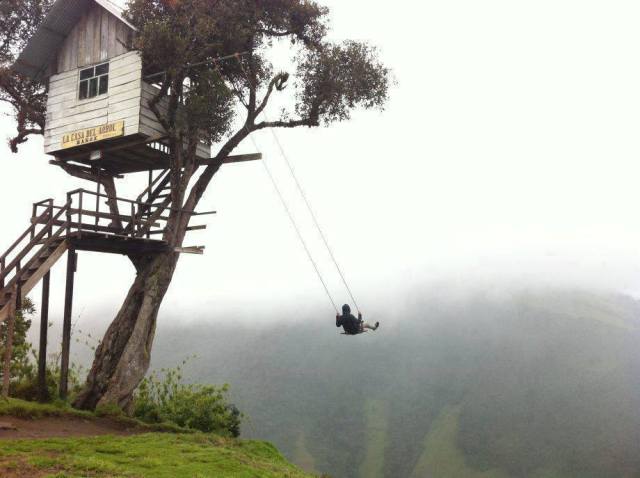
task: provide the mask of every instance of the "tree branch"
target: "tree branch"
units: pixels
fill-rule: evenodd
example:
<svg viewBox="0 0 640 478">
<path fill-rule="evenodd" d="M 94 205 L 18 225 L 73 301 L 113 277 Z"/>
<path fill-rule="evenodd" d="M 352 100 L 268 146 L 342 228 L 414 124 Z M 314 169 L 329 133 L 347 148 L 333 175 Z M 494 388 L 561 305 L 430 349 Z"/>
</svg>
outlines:
<svg viewBox="0 0 640 478">
<path fill-rule="evenodd" d="M 205 169 L 191 189 L 189 196 L 185 202 L 184 209 L 190 211 L 195 209 L 207 188 L 214 175 L 218 172 L 224 161 L 237 146 L 252 133 L 256 129 L 250 123 L 250 119 L 248 116 L 246 124 L 230 138 L 223 146 Z"/>
<path fill-rule="evenodd" d="M 161 100 L 167 96 L 168 86 L 169 88 L 167 81 L 163 81 L 159 92 L 152 99 L 148 101 L 148 106 L 156 116 L 158 120 L 168 134 L 171 135 L 170 126 L 168 119 L 163 115 L 159 112 L 158 105 Z"/>
<path fill-rule="evenodd" d="M 309 118 L 302 119 L 285 121 L 280 120 L 278 121 L 264 121 L 259 123 L 254 126 L 254 130 L 261 130 L 267 128 L 292 128 L 304 126 L 311 127 L 315 127 L 319 126 L 319 122 L 317 119 Z"/>
<path fill-rule="evenodd" d="M 256 110 L 254 117 L 257 118 L 265 109 L 275 88 L 278 91 L 283 91 L 286 87 L 286 83 L 289 78 L 289 74 L 284 72 L 277 75 L 270 81 L 267 92 L 260 105 Z"/>
<path fill-rule="evenodd" d="M 257 32 L 268 36 L 275 37 L 283 37 L 293 35 L 297 32 L 291 30 L 281 31 L 272 30 L 268 29 L 258 29 Z"/>
<path fill-rule="evenodd" d="M 28 140 L 28 136 L 33 134 L 42 135 L 44 134 L 44 130 L 40 128 L 36 129 L 30 128 L 20 128 L 19 126 L 17 136 L 9 140 L 9 145 L 10 149 L 13 153 L 17 153 L 19 145 L 24 143 Z"/>
</svg>

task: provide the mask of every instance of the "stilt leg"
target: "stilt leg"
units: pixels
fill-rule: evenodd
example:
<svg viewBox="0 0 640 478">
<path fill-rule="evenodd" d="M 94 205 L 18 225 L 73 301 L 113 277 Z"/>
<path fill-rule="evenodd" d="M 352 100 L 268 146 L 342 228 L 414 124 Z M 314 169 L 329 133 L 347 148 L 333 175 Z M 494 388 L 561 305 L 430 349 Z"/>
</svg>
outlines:
<svg viewBox="0 0 640 478">
<path fill-rule="evenodd" d="M 68 396 L 68 380 L 71 334 L 72 307 L 73 303 L 74 280 L 77 263 L 77 254 L 74 248 L 70 248 L 68 254 L 67 266 L 66 285 L 64 313 L 63 328 L 62 349 L 59 392 L 60 398 L 66 400 Z"/>
<path fill-rule="evenodd" d="M 43 278 L 41 309 L 40 337 L 39 345 L 38 368 L 38 394 L 40 402 L 46 402 L 50 399 L 46 381 L 46 363 L 47 351 L 48 333 L 49 311 L 50 277 L 49 271 Z"/>
</svg>

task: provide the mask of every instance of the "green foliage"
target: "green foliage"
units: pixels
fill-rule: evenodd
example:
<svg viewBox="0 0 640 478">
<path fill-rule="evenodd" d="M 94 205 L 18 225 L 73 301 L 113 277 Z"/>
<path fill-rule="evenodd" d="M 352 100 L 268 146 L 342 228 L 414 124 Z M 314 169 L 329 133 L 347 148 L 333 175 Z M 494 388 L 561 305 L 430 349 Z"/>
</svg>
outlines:
<svg viewBox="0 0 640 478">
<path fill-rule="evenodd" d="M 3 0 L 0 4 L 0 48 L 0 65 L 13 61 L 16 55 L 24 46 L 27 40 L 35 31 L 52 2 L 51 0 Z"/>
<path fill-rule="evenodd" d="M 134 399 L 134 417 L 148 423 L 172 422 L 180 426 L 208 433 L 226 434 L 236 437 L 240 435 L 240 425 L 242 417 L 238 410 L 227 402 L 228 384 L 221 387 L 187 384 L 181 383 L 182 377 L 182 370 L 180 366 L 174 369 L 162 370 L 163 376 L 153 373 L 148 377 L 144 379 L 136 392 Z"/>
<path fill-rule="evenodd" d="M 25 298 L 22 309 L 16 315 L 15 329 L 13 341 L 13 351 L 11 365 L 10 395 L 15 398 L 31 401 L 40 399 L 38 387 L 37 366 L 37 355 L 32 345 L 27 339 L 27 335 L 32 325 L 32 317 L 36 310 L 31 299 Z M 55 397 L 59 389 L 60 365 L 60 353 L 47 357 L 46 374 L 46 383 L 49 398 Z M 80 391 L 81 385 L 82 367 L 72 363 L 69 370 L 68 379 L 69 394 L 71 398 Z M 0 323 L 0 357 L 4 357 L 4 346 L 6 342 L 7 322 Z M 0 382 L 2 379 L 2 367 L 0 367 Z"/>
<path fill-rule="evenodd" d="M 27 334 L 32 324 L 31 316 L 36 312 L 33 302 L 27 298 L 23 301 L 22 309 L 18 311 L 16 315 L 13 342 L 10 376 L 13 382 L 27 376 L 34 374 L 34 365 L 30 359 L 33 352 L 31 345 L 27 340 Z M 0 359 L 4 358 L 8 329 L 8 321 L 5 321 L 0 324 Z M 0 383 L 2 380 L 4 371 L 2 366 L 0 366 Z"/>
<path fill-rule="evenodd" d="M 188 134 L 188 138 L 194 138 L 214 144 L 222 140 L 231 128 L 232 121 L 235 117 L 233 105 L 233 96 L 217 73 L 209 70 L 193 72 L 190 78 L 190 85 L 184 93 L 184 107 L 179 112 L 178 119 L 182 121 L 185 129 L 194 134 Z"/>
<path fill-rule="evenodd" d="M 107 436 L 88 438 L 6 441 L 0 453 L 0 476 L 4 476 L 12 468 L 19 467 L 23 476 L 47 476 L 66 477 L 87 476 L 98 477 L 133 476 L 143 478 L 246 478 L 258 476 L 266 478 L 307 478 L 311 477 L 288 463 L 274 447 L 268 443 L 251 441 L 247 442 L 200 434 L 147 434 L 129 437 L 119 437 Z"/>
<path fill-rule="evenodd" d="M 382 107 L 388 99 L 390 71 L 379 61 L 377 50 L 367 44 L 353 41 L 335 44 L 327 39 L 329 9 L 316 2 L 308 0 L 185 0 L 178 2 L 159 0 L 133 0 L 129 3 L 128 17 L 139 29 L 135 45 L 142 53 L 145 69 L 150 72 L 163 72 L 162 82 L 175 93 L 181 95 L 186 84 L 188 88 L 186 105 L 190 111 L 187 121 L 176 121 L 181 115 L 176 111 L 165 118 L 177 135 L 185 133 L 185 124 L 192 133 L 196 124 L 210 139 L 219 140 L 226 134 L 233 135 L 231 119 L 236 108 L 245 109 L 248 117 L 240 129 L 248 132 L 267 127 L 318 126 L 349 118 L 351 110 L 358 107 L 367 109 Z M 284 92 L 287 88 L 287 79 L 294 77 L 296 89 L 289 98 L 290 107 L 283 111 L 277 122 L 256 122 L 275 92 Z M 289 40 L 294 73 L 274 72 L 269 48 L 282 39 Z M 240 53 L 239 58 L 220 62 L 214 59 Z M 224 82 L 229 94 L 223 94 L 219 84 Z M 296 113 L 298 118 L 290 119 Z"/>
<path fill-rule="evenodd" d="M 30 134 L 42 134 L 45 121 L 46 91 L 42 82 L 23 77 L 10 69 L 18 54 L 24 47 L 27 41 L 33 34 L 43 19 L 53 0 L 1 0 L 0 5 L 0 102 L 8 103 L 12 107 L 18 128 L 18 135 L 8 142 L 13 152 L 17 152 L 18 145 L 25 142 Z"/>
<path fill-rule="evenodd" d="M 296 113 L 301 116 L 321 120 L 326 124 L 350 119 L 352 109 L 360 107 L 367 109 L 382 108 L 388 96 L 390 71 L 377 59 L 378 53 L 376 49 L 366 44 L 353 41 L 347 41 L 340 45 L 328 45 L 320 49 L 312 49 L 306 52 L 298 67 L 298 87 Z"/>
<path fill-rule="evenodd" d="M 40 400 L 39 396 L 37 370 L 35 363 L 35 352 L 29 361 L 29 366 L 24 369 L 25 373 L 19 374 L 13 377 L 13 381 L 10 393 L 12 397 L 29 401 Z M 59 391 L 60 365 L 59 355 L 53 355 L 48 358 L 46 368 L 46 373 L 47 395 L 50 400 L 57 396 Z M 68 385 L 69 403 L 78 394 L 82 386 L 82 378 L 84 371 L 83 367 L 71 362 L 68 374 Z"/>
</svg>

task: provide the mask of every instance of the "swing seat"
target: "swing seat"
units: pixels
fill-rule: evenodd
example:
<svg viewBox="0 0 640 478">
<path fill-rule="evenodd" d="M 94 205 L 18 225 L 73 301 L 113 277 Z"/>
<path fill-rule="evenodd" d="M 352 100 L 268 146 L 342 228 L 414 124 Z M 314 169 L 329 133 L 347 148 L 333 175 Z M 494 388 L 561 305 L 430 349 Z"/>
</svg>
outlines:
<svg viewBox="0 0 640 478">
<path fill-rule="evenodd" d="M 367 333 L 369 331 L 367 330 L 363 330 L 363 331 L 353 334 L 348 333 L 344 332 L 341 333 L 341 335 L 350 336 L 355 336 Z"/>
</svg>

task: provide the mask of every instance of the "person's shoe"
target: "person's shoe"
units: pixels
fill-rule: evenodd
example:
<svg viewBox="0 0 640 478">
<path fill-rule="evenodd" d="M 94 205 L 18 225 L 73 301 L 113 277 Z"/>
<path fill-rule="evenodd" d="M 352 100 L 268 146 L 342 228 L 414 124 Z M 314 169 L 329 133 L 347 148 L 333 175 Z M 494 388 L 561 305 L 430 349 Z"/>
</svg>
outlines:
<svg viewBox="0 0 640 478">
<path fill-rule="evenodd" d="M 378 322 L 377 321 L 375 325 L 375 329 L 376 331 L 379 327 L 380 323 Z"/>
</svg>

